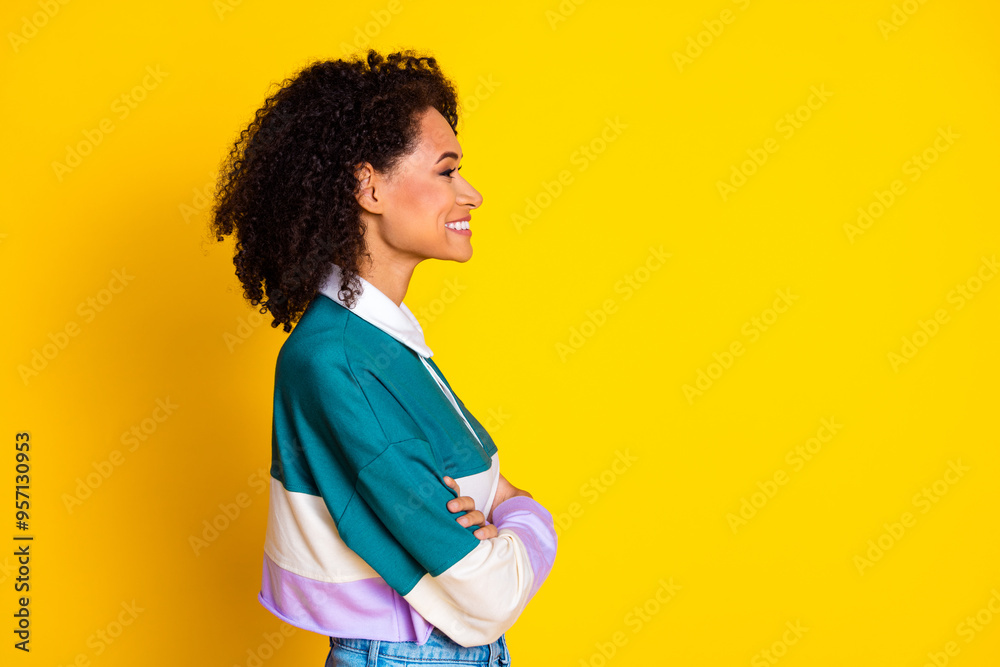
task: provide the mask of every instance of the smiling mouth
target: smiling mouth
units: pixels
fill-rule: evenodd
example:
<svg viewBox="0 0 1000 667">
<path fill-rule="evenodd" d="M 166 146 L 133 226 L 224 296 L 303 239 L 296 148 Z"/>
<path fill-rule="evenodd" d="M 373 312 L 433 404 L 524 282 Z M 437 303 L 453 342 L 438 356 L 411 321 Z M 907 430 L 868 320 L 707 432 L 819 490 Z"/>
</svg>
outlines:
<svg viewBox="0 0 1000 667">
<path fill-rule="evenodd" d="M 464 236 L 471 236 L 470 224 L 469 220 L 468 220 L 445 223 L 445 227 L 449 230 Z"/>
</svg>

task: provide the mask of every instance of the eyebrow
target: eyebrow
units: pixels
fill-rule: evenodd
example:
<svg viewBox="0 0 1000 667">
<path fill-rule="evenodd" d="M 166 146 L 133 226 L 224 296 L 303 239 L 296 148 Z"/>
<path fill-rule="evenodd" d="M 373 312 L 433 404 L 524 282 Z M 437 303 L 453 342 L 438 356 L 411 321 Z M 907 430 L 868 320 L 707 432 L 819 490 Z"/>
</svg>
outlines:
<svg viewBox="0 0 1000 667">
<path fill-rule="evenodd" d="M 453 152 L 448 151 L 442 154 L 439 158 L 435 163 L 436 164 L 445 159 L 450 157 L 457 160 L 459 159 L 459 155 Z"/>
</svg>

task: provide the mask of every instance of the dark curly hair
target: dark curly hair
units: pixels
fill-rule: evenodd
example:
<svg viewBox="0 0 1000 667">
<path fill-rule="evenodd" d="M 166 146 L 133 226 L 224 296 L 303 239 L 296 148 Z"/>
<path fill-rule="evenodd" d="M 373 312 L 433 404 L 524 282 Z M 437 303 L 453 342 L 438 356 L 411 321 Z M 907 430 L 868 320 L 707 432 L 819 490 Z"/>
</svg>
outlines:
<svg viewBox="0 0 1000 667">
<path fill-rule="evenodd" d="M 279 90 L 269 97 L 234 144 L 220 171 L 210 225 L 218 241 L 235 231 L 237 243 L 233 261 L 246 298 L 263 313 L 272 312 L 272 328 L 282 324 L 287 334 L 306 308 L 335 262 L 343 271 L 339 295 L 352 307 L 362 287 L 357 275 L 362 258 L 370 256 L 364 240 L 365 228 L 355 194 L 359 185 L 355 173 L 358 166 L 367 161 L 376 171 L 391 176 L 399 162 L 417 147 L 420 114 L 433 106 L 443 115 L 457 135 L 458 108 L 456 89 L 441 71 L 435 58 L 406 50 L 384 56 L 372 49 L 345 60 L 314 61 L 283 81 Z"/>
</svg>

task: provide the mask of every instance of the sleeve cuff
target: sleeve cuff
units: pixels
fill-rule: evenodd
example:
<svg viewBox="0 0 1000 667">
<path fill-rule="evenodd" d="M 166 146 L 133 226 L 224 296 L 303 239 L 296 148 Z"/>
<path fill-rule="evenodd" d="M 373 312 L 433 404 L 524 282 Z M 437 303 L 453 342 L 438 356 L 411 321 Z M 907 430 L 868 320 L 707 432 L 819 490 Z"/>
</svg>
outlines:
<svg viewBox="0 0 1000 667">
<path fill-rule="evenodd" d="M 550 512 L 534 499 L 526 496 L 516 496 L 503 502 L 494 509 L 492 523 L 499 528 L 507 515 L 519 511 L 528 511 L 538 516 L 553 525 L 553 518 Z"/>
</svg>

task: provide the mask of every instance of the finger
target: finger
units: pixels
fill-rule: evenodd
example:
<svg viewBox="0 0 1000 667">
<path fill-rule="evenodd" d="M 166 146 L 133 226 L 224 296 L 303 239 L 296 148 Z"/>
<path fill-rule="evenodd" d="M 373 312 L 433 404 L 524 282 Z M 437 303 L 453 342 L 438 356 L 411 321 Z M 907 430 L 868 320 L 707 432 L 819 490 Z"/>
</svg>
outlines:
<svg viewBox="0 0 1000 667">
<path fill-rule="evenodd" d="M 451 488 L 455 490 L 456 494 L 460 496 L 460 488 L 457 482 L 452 478 L 448 476 L 443 477 L 445 483 Z"/>
<path fill-rule="evenodd" d="M 459 497 L 448 501 L 447 505 L 448 509 L 452 512 L 466 511 L 475 509 L 475 502 L 473 498 L 469 496 L 459 496 Z"/>
<path fill-rule="evenodd" d="M 485 518 L 482 512 L 473 508 L 464 515 L 457 519 L 461 525 L 468 527 L 474 525 L 483 525 L 485 522 Z"/>
<path fill-rule="evenodd" d="M 474 531 L 474 536 L 482 540 L 485 539 L 490 539 L 498 536 L 498 530 L 494 524 L 488 524 Z"/>
</svg>

